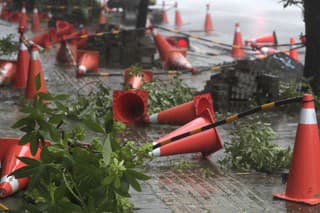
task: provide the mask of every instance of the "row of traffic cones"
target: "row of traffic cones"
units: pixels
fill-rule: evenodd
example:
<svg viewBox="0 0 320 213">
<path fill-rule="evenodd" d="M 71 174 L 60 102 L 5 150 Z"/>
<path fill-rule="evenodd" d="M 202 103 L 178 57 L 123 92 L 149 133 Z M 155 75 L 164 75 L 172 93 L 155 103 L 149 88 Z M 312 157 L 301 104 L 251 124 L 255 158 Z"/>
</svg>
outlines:
<svg viewBox="0 0 320 213">
<path fill-rule="evenodd" d="M 208 3 L 206 6 L 206 13 L 204 25 L 204 32 L 207 32 L 205 33 L 210 34 L 213 30 L 213 23 L 211 17 L 210 10 L 210 6 Z M 175 25 L 178 30 L 183 24 L 181 14 L 178 8 L 178 4 L 176 1 L 174 6 L 175 8 L 175 15 L 174 17 L 175 21 Z M 169 24 L 169 21 L 166 9 L 165 8 L 165 1 L 163 1 L 162 4 L 162 24 Z"/>
<path fill-rule="evenodd" d="M 41 92 L 45 93 L 47 92 L 46 85 L 44 78 L 41 64 L 38 49 L 36 45 L 32 45 L 31 52 L 31 58 L 28 49 L 24 41 L 23 30 L 20 35 L 20 44 L 17 61 L 16 66 L 16 71 L 13 80 L 13 87 L 20 89 L 25 89 L 25 98 L 28 99 L 33 99 L 33 98 L 37 92 Z M 41 87 L 37 91 L 36 84 L 36 77 L 40 74 Z"/>
</svg>

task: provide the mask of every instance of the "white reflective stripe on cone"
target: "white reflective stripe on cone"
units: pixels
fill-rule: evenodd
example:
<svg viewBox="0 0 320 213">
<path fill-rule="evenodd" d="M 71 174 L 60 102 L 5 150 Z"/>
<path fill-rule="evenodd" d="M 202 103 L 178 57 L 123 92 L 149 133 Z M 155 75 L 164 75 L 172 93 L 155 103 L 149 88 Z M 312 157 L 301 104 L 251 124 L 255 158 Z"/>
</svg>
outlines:
<svg viewBox="0 0 320 213">
<path fill-rule="evenodd" d="M 317 120 L 315 110 L 314 108 L 309 108 L 311 109 L 302 108 L 304 109 L 301 109 L 300 115 L 300 119 L 299 123 L 302 124 L 317 124 Z"/>
<path fill-rule="evenodd" d="M 156 113 L 152 115 L 149 117 L 149 122 L 152 123 L 157 123 L 158 121 L 158 113 Z"/>
<path fill-rule="evenodd" d="M 86 68 L 84 65 L 80 65 L 79 67 L 79 71 L 80 70 L 84 72 L 86 72 L 87 69 Z"/>
<path fill-rule="evenodd" d="M 37 50 L 33 50 L 35 51 L 32 51 L 31 55 L 31 59 L 34 60 L 40 60 L 40 56 L 38 51 Z"/>
<path fill-rule="evenodd" d="M 12 189 L 12 193 L 16 192 L 17 191 L 19 187 L 19 183 L 17 179 L 13 176 L 4 176 L 3 178 L 2 176 L 0 183 L 8 183 L 10 184 Z"/>
</svg>

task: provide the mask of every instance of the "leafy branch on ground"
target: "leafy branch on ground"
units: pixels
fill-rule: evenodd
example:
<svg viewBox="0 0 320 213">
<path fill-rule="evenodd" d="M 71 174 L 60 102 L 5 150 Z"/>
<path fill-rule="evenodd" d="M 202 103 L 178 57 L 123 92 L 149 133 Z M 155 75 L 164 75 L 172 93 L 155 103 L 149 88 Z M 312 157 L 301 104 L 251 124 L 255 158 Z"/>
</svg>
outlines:
<svg viewBox="0 0 320 213">
<path fill-rule="evenodd" d="M 15 51 L 16 53 L 17 48 L 15 42 L 13 40 L 13 36 L 14 38 L 13 34 L 10 34 L 5 37 L 1 39 L 0 40 L 0 54 L 2 55 L 6 55 L 8 56 L 14 53 Z"/>
<path fill-rule="evenodd" d="M 24 194 L 24 209 L 30 212 L 126 212 L 132 210 L 133 204 L 128 201 L 130 186 L 137 191 L 141 191 L 140 182 L 150 178 L 137 170 L 148 157 L 148 152 L 153 148 L 148 144 L 139 147 L 132 141 L 125 143 L 117 137 L 124 129 L 124 125 L 114 121 L 111 110 L 104 109 L 105 114 L 100 114 L 103 110 L 103 103 L 98 102 L 104 97 L 100 97 L 98 91 L 95 98 L 93 94 L 86 99 L 82 97 L 76 102 L 82 115 L 75 118 L 81 118 L 80 125 L 65 125 L 70 112 L 76 113 L 65 105 L 68 97 L 64 95 L 37 94 L 32 102 L 20 109 L 27 115 L 14 124 L 12 128 L 18 128 L 26 134 L 21 139 L 20 144 L 30 143 L 32 153 L 36 152 L 40 146 L 48 138 L 52 145 L 43 147 L 40 160 L 33 160 L 29 158 L 18 158 L 28 166 L 18 170 L 14 174 L 17 178 L 24 177 L 30 177 L 29 185 Z M 82 111 L 88 108 L 81 105 L 90 103 L 90 99 L 96 101 L 92 104 L 89 111 Z"/>
<path fill-rule="evenodd" d="M 148 91 L 148 105 L 149 115 L 169 108 L 175 106 L 185 103 L 192 100 L 193 96 L 192 90 L 178 77 L 175 76 L 174 78 L 165 82 L 161 82 L 158 80 L 150 82 L 143 84 L 141 89 Z"/>
<path fill-rule="evenodd" d="M 277 171 L 288 168 L 290 161 L 292 152 L 290 147 L 286 148 L 279 147 L 278 145 L 271 143 L 275 138 L 275 132 L 267 124 L 260 122 L 249 121 L 245 122 L 236 122 L 231 132 L 231 141 L 225 144 L 225 157 L 218 162 L 225 168 L 240 171 L 252 171 L 252 170 L 271 173 Z"/>
</svg>

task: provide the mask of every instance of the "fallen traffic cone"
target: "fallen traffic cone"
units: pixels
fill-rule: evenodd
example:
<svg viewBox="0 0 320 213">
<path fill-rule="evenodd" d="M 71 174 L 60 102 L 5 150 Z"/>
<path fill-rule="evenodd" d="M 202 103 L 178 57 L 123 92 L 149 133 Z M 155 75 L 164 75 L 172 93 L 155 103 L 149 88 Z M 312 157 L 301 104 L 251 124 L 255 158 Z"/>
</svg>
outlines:
<svg viewBox="0 0 320 213">
<path fill-rule="evenodd" d="M 137 124 L 143 122 L 144 120 L 147 116 L 147 104 L 148 94 L 146 91 L 140 90 L 127 90 L 123 91 L 119 90 L 113 92 L 113 106 L 112 104 L 114 120 L 122 122 L 126 124 Z"/>
<path fill-rule="evenodd" d="M 81 77 L 84 74 L 88 72 L 92 72 L 96 73 L 98 72 L 99 64 L 99 53 L 98 51 L 78 50 L 77 52 L 78 64 L 78 68 L 76 72 L 77 77 Z"/>
<path fill-rule="evenodd" d="M 2 62 L 0 66 L 0 85 L 2 85 L 9 84 L 13 79 L 16 72 L 16 62 L 10 61 L 4 61 L 6 62 Z"/>
<path fill-rule="evenodd" d="M 67 65 L 71 65 L 76 66 L 77 64 L 77 60 L 76 62 L 77 56 L 77 49 L 74 45 L 67 43 L 69 42 L 63 41 L 62 41 L 59 48 L 58 49 L 56 56 L 56 61 L 61 64 Z"/>
<path fill-rule="evenodd" d="M 71 27 L 69 23 L 67 21 L 63 21 L 59 20 L 57 21 L 56 22 L 56 34 L 58 37 L 62 37 L 61 36 L 69 34 L 70 30 L 70 26 Z"/>
<path fill-rule="evenodd" d="M 209 34 L 209 33 L 213 31 L 213 26 L 211 17 L 210 12 L 210 5 L 208 4 L 205 6 L 207 7 L 207 11 L 205 19 L 204 27 L 204 31 Z"/>
<path fill-rule="evenodd" d="M 153 150 L 150 154 L 154 156 L 165 156 L 179 154 L 192 153 L 201 152 L 205 156 L 206 156 L 217 151 L 223 147 L 223 144 L 216 128 L 212 128 L 198 133 L 197 134 L 193 134 L 188 137 L 183 138 L 161 146 Z M 205 110 L 199 117 L 179 128 L 165 136 L 156 141 L 154 145 L 162 142 L 167 141 L 176 136 L 183 134 L 187 134 L 192 131 L 199 128 L 210 124 L 215 122 L 214 118 L 212 114 L 209 110 Z"/>
<path fill-rule="evenodd" d="M 26 157 L 38 160 L 40 159 L 41 145 L 35 156 L 31 155 L 30 146 L 31 145 L 27 144 L 19 146 L 19 139 L 13 138 L 0 138 L 0 143 L 1 151 L 0 155 L 1 159 L 1 168 L 0 193 L 0 198 L 4 198 L 26 187 L 30 178 L 26 177 L 17 179 L 12 173 L 17 170 L 21 168 L 27 166 L 23 162 L 16 158 L 19 157 Z"/>
<path fill-rule="evenodd" d="M 40 59 L 39 53 L 37 48 L 36 45 L 33 45 L 31 54 L 29 70 L 28 74 L 28 78 L 26 91 L 25 96 L 26 99 L 33 99 L 37 92 L 47 93 L 46 84 L 45 79 L 44 81 L 44 76 L 41 64 Z M 39 89 L 37 89 L 36 83 L 36 79 L 39 74 L 40 76 L 40 82 L 41 84 Z"/>
<path fill-rule="evenodd" d="M 33 37 L 32 40 L 34 43 L 40 46 L 46 48 L 44 49 L 49 49 L 51 46 L 50 36 L 48 32 L 43 32 L 45 33 L 42 33 Z"/>
<path fill-rule="evenodd" d="M 167 69 L 189 70 L 194 74 L 198 71 L 187 61 L 187 60 L 185 56 L 186 54 L 186 49 L 179 49 L 172 47 L 164 37 L 154 29 L 153 29 L 152 33 L 154 38 L 155 43 L 159 53 L 163 66 Z"/>
<path fill-rule="evenodd" d="M 240 24 L 238 23 L 236 23 L 235 27 L 235 31 L 233 44 L 231 52 L 232 57 L 239 58 L 244 57 L 245 55 L 245 51 L 244 53 L 243 47 L 242 36 L 240 30 Z"/>
<path fill-rule="evenodd" d="M 285 193 L 277 194 L 273 194 L 273 196 L 281 199 L 315 205 L 320 203 L 320 166 L 316 163 L 320 161 L 320 146 L 318 128 L 313 96 L 310 94 L 304 94 L 303 99 L 302 108 L 300 114 L 300 120 L 297 129 L 295 142 L 291 164 Z"/>
<path fill-rule="evenodd" d="M 24 2 L 23 2 L 22 7 L 19 23 L 19 27 L 24 27 L 26 30 L 28 26 L 28 17 L 26 11 L 26 3 Z"/>
<path fill-rule="evenodd" d="M 207 94 L 203 94 L 195 96 L 194 95 L 193 101 L 188 102 L 171 108 L 165 110 L 158 113 L 152 114 L 154 115 L 149 116 L 146 122 L 153 123 L 167 124 L 176 125 L 183 125 L 195 119 L 202 113 L 208 109 L 214 116 L 213 102 L 210 94 L 208 92 Z"/>
<path fill-rule="evenodd" d="M 148 82 L 152 81 L 153 75 L 153 74 L 152 70 L 143 70 L 140 72 L 136 73 L 129 68 L 125 70 L 124 75 L 124 79 L 125 85 L 131 89 L 138 89 L 142 86 L 144 82 Z"/>
<path fill-rule="evenodd" d="M 20 36 L 20 45 L 17 60 L 17 70 L 14 78 L 14 82 L 13 87 L 15 88 L 19 88 L 23 89 L 26 88 L 27 83 L 27 79 L 29 67 L 30 57 L 27 46 L 24 44 L 23 39 L 23 29 L 25 28 L 19 28 Z"/>
<path fill-rule="evenodd" d="M 295 48 L 294 43 L 295 45 L 295 41 L 293 37 L 291 37 L 290 40 L 290 47 L 289 56 L 293 59 L 298 62 L 299 61 L 299 57 L 296 49 Z"/>
<path fill-rule="evenodd" d="M 35 7 L 33 10 L 32 26 L 32 32 L 40 32 L 41 30 L 40 21 L 38 11 L 39 10 Z"/>
<path fill-rule="evenodd" d="M 174 6 L 175 8 L 175 26 L 178 28 L 180 28 L 183 24 L 180 12 L 178 9 L 178 4 L 176 1 Z"/>
<path fill-rule="evenodd" d="M 167 15 L 167 11 L 165 9 L 165 1 L 163 1 L 162 4 L 162 24 L 169 24 L 168 16 Z"/>
<path fill-rule="evenodd" d="M 73 33 L 66 35 L 63 36 L 63 40 L 68 41 L 78 48 L 85 48 L 85 47 L 87 43 L 88 37 L 88 33 L 85 29 L 81 29 L 81 30 L 73 32 Z"/>
<path fill-rule="evenodd" d="M 273 48 L 267 47 L 263 47 L 259 49 L 260 50 L 258 51 L 264 55 L 269 55 L 280 52 L 279 50 Z"/>
<path fill-rule="evenodd" d="M 277 38 L 276 33 L 274 30 L 273 33 L 266 35 L 261 36 L 257 38 L 251 39 L 249 39 L 245 40 L 245 44 L 246 46 L 249 45 L 253 46 L 261 44 L 272 44 L 276 46 L 278 45 L 278 41 Z"/>
</svg>

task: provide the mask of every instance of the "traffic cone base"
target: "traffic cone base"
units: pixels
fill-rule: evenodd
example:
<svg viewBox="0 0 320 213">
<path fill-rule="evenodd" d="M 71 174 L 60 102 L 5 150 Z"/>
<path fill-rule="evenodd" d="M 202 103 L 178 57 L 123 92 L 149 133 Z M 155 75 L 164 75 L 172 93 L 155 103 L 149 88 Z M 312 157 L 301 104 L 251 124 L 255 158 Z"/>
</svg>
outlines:
<svg viewBox="0 0 320 213">
<path fill-rule="evenodd" d="M 144 121 L 144 120 L 147 116 L 147 104 L 148 94 L 146 91 L 140 90 L 128 90 L 122 91 L 118 90 L 113 92 L 113 104 L 112 106 L 113 110 L 114 118 L 116 121 L 120 121 L 126 124 L 136 124 Z"/>
<path fill-rule="evenodd" d="M 300 118 L 297 130 L 293 154 L 285 193 L 273 194 L 273 196 L 281 199 L 315 205 L 320 203 L 320 169 L 316 162 L 320 162 L 320 145 L 317 121 L 312 94 L 305 94 L 303 97 L 303 102 L 300 114 Z"/>
<path fill-rule="evenodd" d="M 147 122 L 152 123 L 156 123 L 176 125 L 183 125 L 193 120 L 199 116 L 201 114 L 207 110 L 209 110 L 213 117 L 214 115 L 213 103 L 211 95 L 208 92 L 207 94 L 203 94 L 195 96 L 192 101 L 173 107 L 152 115 L 148 118 Z"/>
<path fill-rule="evenodd" d="M 178 154 L 193 153 L 200 152 L 205 156 L 215 152 L 219 150 L 224 146 L 216 128 L 212 128 L 189 136 L 173 142 L 167 144 L 153 150 L 151 154 L 154 156 L 165 156 Z M 182 134 L 186 133 L 210 124 L 215 122 L 214 118 L 212 114 L 208 109 L 197 118 L 174 131 L 156 141 L 156 144 Z"/>
</svg>

